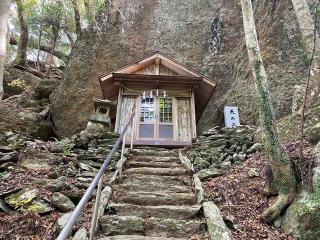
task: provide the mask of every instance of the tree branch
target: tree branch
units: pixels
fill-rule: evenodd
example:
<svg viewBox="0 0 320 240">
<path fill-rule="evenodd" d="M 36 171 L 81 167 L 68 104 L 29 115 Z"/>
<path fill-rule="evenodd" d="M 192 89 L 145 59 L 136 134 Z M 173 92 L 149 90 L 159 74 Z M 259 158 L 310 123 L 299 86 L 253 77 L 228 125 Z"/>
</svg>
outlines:
<svg viewBox="0 0 320 240">
<path fill-rule="evenodd" d="M 317 11 L 319 4 L 319 2 L 318 1 L 315 7 L 314 19 L 313 38 L 313 45 L 310 60 L 309 59 L 308 75 L 306 83 L 303 101 L 302 111 L 301 115 L 300 132 L 300 147 L 299 149 L 300 155 L 303 159 L 303 142 L 304 132 L 305 114 L 307 101 L 309 88 L 311 75 L 312 67 L 314 63 L 314 57 L 316 48 L 317 32 Z"/>
<path fill-rule="evenodd" d="M 65 62 L 67 61 L 68 55 L 62 52 L 63 51 L 54 50 L 52 53 L 52 47 L 44 45 L 40 45 L 40 50 L 51 54 L 64 61 Z M 29 48 L 38 49 L 38 46 L 36 40 L 32 39 L 29 39 L 28 46 Z M 10 45 L 18 45 L 18 42 L 16 38 L 12 36 L 11 36 L 9 41 Z"/>
</svg>

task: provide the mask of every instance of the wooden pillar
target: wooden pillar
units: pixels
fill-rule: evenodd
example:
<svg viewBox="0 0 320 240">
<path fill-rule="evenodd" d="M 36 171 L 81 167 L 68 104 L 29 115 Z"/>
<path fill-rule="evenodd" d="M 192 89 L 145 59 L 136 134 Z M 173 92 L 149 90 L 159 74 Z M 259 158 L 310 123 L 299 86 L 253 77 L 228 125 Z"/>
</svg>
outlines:
<svg viewBox="0 0 320 240">
<path fill-rule="evenodd" d="M 117 104 L 116 120 L 115 125 L 115 132 L 118 132 L 119 134 L 119 129 L 120 125 L 119 127 L 121 117 L 122 97 L 123 88 L 121 87 L 120 86 L 119 92 Z"/>
</svg>

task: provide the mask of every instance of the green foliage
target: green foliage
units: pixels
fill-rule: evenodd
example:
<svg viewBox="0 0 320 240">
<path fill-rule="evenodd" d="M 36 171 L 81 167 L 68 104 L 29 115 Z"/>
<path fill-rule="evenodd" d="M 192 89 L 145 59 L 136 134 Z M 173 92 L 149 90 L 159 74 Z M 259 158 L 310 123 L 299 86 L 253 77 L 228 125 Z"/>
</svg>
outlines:
<svg viewBox="0 0 320 240">
<path fill-rule="evenodd" d="M 8 173 L 5 171 L 4 172 L 0 172 L 0 180 Z"/>
<path fill-rule="evenodd" d="M 310 63 L 310 58 L 307 53 L 307 52 L 304 51 L 303 53 L 298 55 L 299 64 L 304 67 L 308 67 Z"/>
<path fill-rule="evenodd" d="M 60 139 L 62 140 L 55 139 L 55 143 L 58 148 L 58 149 L 62 150 L 62 151 L 64 155 L 68 155 L 71 154 L 73 146 L 73 145 L 70 139 L 66 138 L 64 139 Z"/>
<path fill-rule="evenodd" d="M 298 202 L 299 204 L 297 208 L 295 209 L 300 216 L 301 216 L 304 214 L 309 214 L 314 212 L 315 210 L 320 209 L 320 192 L 318 191 L 310 193 L 306 192 L 301 193 L 301 197 Z"/>
<path fill-rule="evenodd" d="M 16 79 L 12 81 L 9 84 L 8 82 L 8 86 L 16 88 L 23 89 L 25 91 L 26 91 L 30 90 L 30 86 L 28 86 L 24 79 L 19 78 L 17 79 Z"/>
</svg>

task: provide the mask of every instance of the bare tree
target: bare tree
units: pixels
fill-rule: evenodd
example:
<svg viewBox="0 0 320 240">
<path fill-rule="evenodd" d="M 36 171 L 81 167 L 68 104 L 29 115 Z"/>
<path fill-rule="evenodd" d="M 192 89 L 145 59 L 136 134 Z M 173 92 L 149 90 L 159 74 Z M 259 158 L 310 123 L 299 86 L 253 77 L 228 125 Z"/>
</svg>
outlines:
<svg viewBox="0 0 320 240">
<path fill-rule="evenodd" d="M 16 58 L 14 62 L 17 64 L 21 65 L 25 65 L 27 57 L 28 38 L 29 38 L 27 21 L 26 18 L 23 4 L 21 0 L 15 0 L 15 2 L 17 6 L 17 10 L 19 22 L 20 30 L 20 35 L 18 47 L 17 54 Z"/>
<path fill-rule="evenodd" d="M 253 74 L 258 95 L 258 104 L 261 124 L 263 132 L 264 144 L 272 171 L 273 177 L 273 185 L 279 194 L 275 203 L 263 212 L 262 217 L 268 221 L 272 222 L 279 217 L 283 209 L 285 209 L 294 199 L 296 192 L 296 185 L 297 185 L 294 171 L 291 163 L 285 151 L 280 142 L 274 121 L 274 117 L 268 89 L 268 78 L 265 70 L 260 52 L 254 19 L 251 0 L 241 0 L 243 19 L 243 23 L 245 35 L 248 54 Z"/>
<path fill-rule="evenodd" d="M 1 0 L 0 3 L 0 100 L 2 99 L 3 95 L 3 83 L 4 67 L 6 59 L 6 39 L 7 33 L 8 19 L 10 11 L 10 7 L 11 1 L 9 0 Z"/>
<path fill-rule="evenodd" d="M 314 18 L 310 12 L 309 3 L 305 0 L 291 0 L 299 27 L 301 33 L 304 46 L 308 59 L 311 63 L 311 69 L 318 69 L 320 66 L 320 40 L 318 34 L 314 30 L 313 26 L 315 25 L 316 15 Z M 316 94 L 318 93 L 320 85 L 319 71 L 313 71 L 313 73 L 310 77 L 310 90 L 307 97 L 311 101 Z M 313 50 L 315 44 L 315 52 Z M 314 56 L 311 61 L 311 58 L 314 54 Z M 317 5 L 319 1 L 316 0 Z"/>
<path fill-rule="evenodd" d="M 43 31 L 43 23 L 42 21 L 40 22 L 39 31 L 37 47 L 38 51 L 37 49 L 37 68 L 39 72 L 41 71 L 40 60 L 41 43 Z M 41 3 L 41 16 L 43 13 L 43 11 L 45 0 L 42 0 Z"/>
<path fill-rule="evenodd" d="M 300 147 L 299 152 L 300 150 L 300 156 L 303 157 L 303 146 L 304 146 L 303 142 L 304 134 L 305 114 L 308 97 L 310 83 L 312 76 L 314 79 L 315 77 L 314 82 L 318 82 L 319 75 L 317 71 L 313 71 L 313 68 L 316 67 L 316 62 L 318 61 L 314 61 L 315 58 L 319 58 L 319 50 L 316 51 L 317 39 L 318 39 L 317 28 L 317 18 L 319 2 L 317 1 L 315 8 L 313 26 L 313 44 L 311 52 L 310 60 L 309 61 L 308 74 L 305 89 L 301 114 L 300 133 Z"/>
</svg>

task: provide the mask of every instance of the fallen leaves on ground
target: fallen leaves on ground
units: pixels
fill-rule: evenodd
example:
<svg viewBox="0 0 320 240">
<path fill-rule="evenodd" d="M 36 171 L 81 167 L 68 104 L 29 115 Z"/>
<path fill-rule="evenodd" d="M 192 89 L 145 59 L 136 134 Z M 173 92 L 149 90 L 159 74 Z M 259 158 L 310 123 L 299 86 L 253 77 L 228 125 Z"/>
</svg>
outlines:
<svg viewBox="0 0 320 240">
<path fill-rule="evenodd" d="M 242 240 L 256 240 L 260 239 L 277 240 L 291 240 L 292 238 L 284 233 L 279 229 L 267 223 L 260 218 L 261 214 L 275 199 L 275 197 L 270 197 L 267 190 L 270 176 L 268 173 L 268 164 L 266 155 L 261 152 L 257 152 L 241 165 L 234 167 L 226 174 L 203 183 L 207 199 L 212 200 L 220 208 L 222 215 L 229 226 L 234 228 L 231 232 L 233 239 Z M 304 179 L 300 184 L 307 184 L 308 180 L 312 177 L 311 173 L 314 166 L 314 157 L 311 152 L 312 146 L 306 142 L 304 144 L 304 157 L 303 166 L 301 161 L 296 159 L 301 159 L 298 152 L 299 148 L 299 141 L 295 141 L 286 142 L 284 145 L 290 159 L 298 170 L 298 174 Z M 253 168 L 259 172 L 259 176 L 250 178 L 247 171 Z"/>
</svg>

